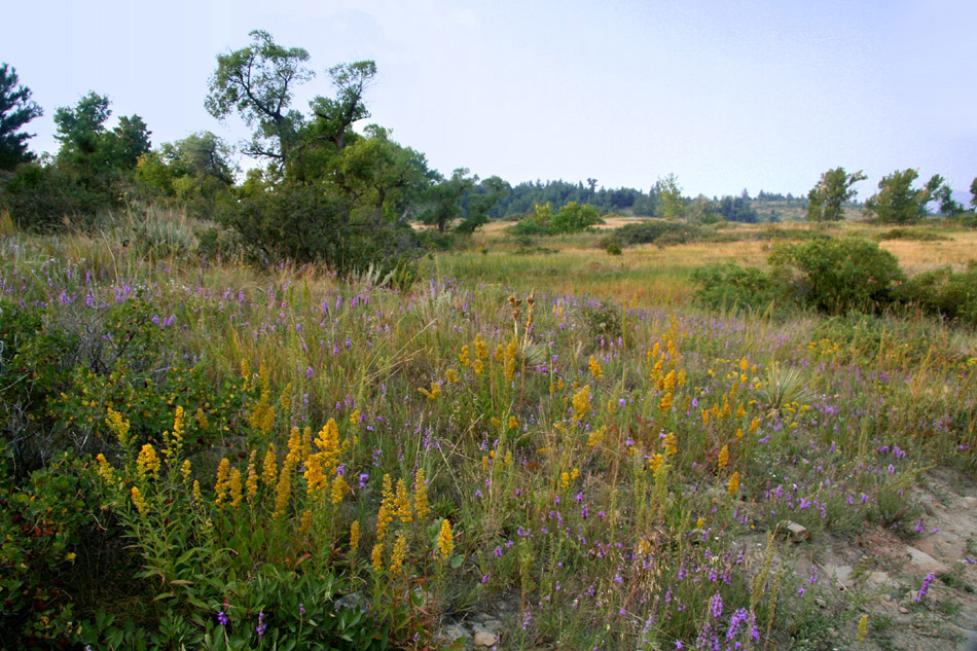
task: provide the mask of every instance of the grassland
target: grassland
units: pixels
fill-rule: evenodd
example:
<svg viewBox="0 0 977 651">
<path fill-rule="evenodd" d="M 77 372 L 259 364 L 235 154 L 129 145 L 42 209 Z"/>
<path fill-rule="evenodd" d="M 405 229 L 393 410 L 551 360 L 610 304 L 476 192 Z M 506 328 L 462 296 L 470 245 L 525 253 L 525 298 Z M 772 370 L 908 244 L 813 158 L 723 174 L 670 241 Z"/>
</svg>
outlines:
<svg viewBox="0 0 977 651">
<path fill-rule="evenodd" d="M 414 287 L 401 293 L 377 286 L 370 277 L 341 281 L 313 268 L 260 271 L 234 261 L 199 260 L 192 248 L 194 225 L 184 220 L 157 241 L 136 240 L 124 222 L 95 236 L 34 237 L 11 232 L 1 241 L 7 457 L 44 462 L 30 481 L 4 480 L 5 517 L 5 644 L 19 616 L 18 641 L 132 648 L 288 648 L 464 648 L 480 641 L 505 649 L 844 648 L 951 648 L 977 625 L 973 472 L 977 464 L 977 339 L 971 331 L 923 318 L 800 314 L 778 319 L 707 311 L 693 305 L 691 271 L 712 261 L 764 265 L 772 241 L 805 236 L 803 224 L 722 228 L 723 241 L 629 248 L 612 257 L 597 246 L 601 233 L 517 241 L 495 225 L 474 236 L 466 250 L 431 255 Z M 939 238 L 882 240 L 910 272 L 969 263 L 977 234 L 946 229 Z M 827 233 L 881 239 L 883 228 L 844 224 Z"/>
</svg>

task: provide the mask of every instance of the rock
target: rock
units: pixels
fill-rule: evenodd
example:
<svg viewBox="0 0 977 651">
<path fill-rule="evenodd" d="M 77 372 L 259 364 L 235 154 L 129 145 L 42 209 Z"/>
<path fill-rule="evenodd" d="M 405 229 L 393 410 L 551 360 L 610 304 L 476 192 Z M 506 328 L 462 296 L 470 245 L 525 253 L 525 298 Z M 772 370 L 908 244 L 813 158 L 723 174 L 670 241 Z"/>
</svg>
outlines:
<svg viewBox="0 0 977 651">
<path fill-rule="evenodd" d="M 468 639 L 470 636 L 468 630 L 462 625 L 458 623 L 444 625 L 436 634 L 434 640 L 440 644 L 450 644 L 460 639 Z"/>
<path fill-rule="evenodd" d="M 899 608 L 899 612 L 902 614 L 909 614 L 909 609 L 903 606 L 900 606 Z"/>
<path fill-rule="evenodd" d="M 498 642 L 498 635 L 479 626 L 475 628 L 474 643 L 476 647 L 494 647 Z"/>
<path fill-rule="evenodd" d="M 906 554 L 909 558 L 912 565 L 921 572 L 930 573 L 940 573 L 948 571 L 946 565 L 921 550 L 911 546 L 907 546 L 905 550 Z"/>
<path fill-rule="evenodd" d="M 803 526 L 792 521 L 787 521 L 780 524 L 782 527 L 781 532 L 788 537 L 791 541 L 797 543 L 810 539 L 810 532 Z"/>
</svg>

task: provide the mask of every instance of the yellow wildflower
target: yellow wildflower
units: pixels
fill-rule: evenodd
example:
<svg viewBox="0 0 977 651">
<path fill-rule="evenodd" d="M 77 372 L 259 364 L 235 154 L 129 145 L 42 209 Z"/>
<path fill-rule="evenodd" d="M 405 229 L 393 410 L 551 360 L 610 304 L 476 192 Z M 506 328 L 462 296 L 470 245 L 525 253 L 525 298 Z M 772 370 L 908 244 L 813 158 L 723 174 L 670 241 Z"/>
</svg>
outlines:
<svg viewBox="0 0 977 651">
<path fill-rule="evenodd" d="M 343 475 L 337 474 L 333 479 L 331 491 L 331 501 L 334 506 L 340 504 L 348 491 L 348 486 Z"/>
<path fill-rule="evenodd" d="M 588 363 L 588 367 L 591 374 L 596 380 L 600 380 L 603 376 L 603 370 L 596 356 L 594 355 L 590 355 Z"/>
<path fill-rule="evenodd" d="M 729 461 L 729 449 L 728 445 L 724 445 L 721 449 L 718 456 L 718 469 L 721 471 L 725 470 L 728 465 Z"/>
<path fill-rule="evenodd" d="M 110 431 L 114 433 L 119 443 L 123 448 L 127 447 L 130 424 L 121 413 L 117 412 L 110 407 L 107 407 L 107 416 L 105 422 Z"/>
<path fill-rule="evenodd" d="M 482 339 L 481 335 L 476 335 L 473 343 L 475 348 L 476 358 L 479 360 L 486 360 L 488 357 L 488 351 L 486 342 Z"/>
<path fill-rule="evenodd" d="M 705 522 L 706 522 L 705 518 L 700 516 L 701 517 L 697 518 L 696 524 L 696 528 L 701 529 L 705 526 Z"/>
<path fill-rule="evenodd" d="M 665 456 L 660 453 L 653 454 L 649 460 L 649 466 L 653 473 L 657 473 L 659 469 L 665 462 Z"/>
<path fill-rule="evenodd" d="M 605 425 L 591 432 L 588 435 L 587 445 L 592 448 L 599 445 L 603 442 L 607 429 Z"/>
<path fill-rule="evenodd" d="M 285 464 L 280 475 L 276 488 L 275 507 L 273 514 L 273 518 L 277 519 L 283 516 L 287 511 L 291 494 L 291 469 L 288 464 Z"/>
<path fill-rule="evenodd" d="M 425 474 L 423 469 L 418 469 L 415 474 L 414 487 L 414 507 L 417 513 L 418 518 L 422 520 L 426 518 L 430 513 L 430 509 Z"/>
<path fill-rule="evenodd" d="M 462 366 L 466 367 L 470 365 L 470 350 L 468 345 L 463 345 L 459 354 L 458 358 L 459 362 Z"/>
<path fill-rule="evenodd" d="M 573 395 L 571 402 L 573 409 L 573 422 L 576 424 L 583 420 L 588 414 L 590 410 L 590 389 L 589 385 L 585 385 Z"/>
<path fill-rule="evenodd" d="M 198 505 L 202 503 L 202 497 L 200 484 L 199 480 L 194 480 L 192 487 L 192 499 L 194 504 Z"/>
<path fill-rule="evenodd" d="M 112 483 L 114 479 L 114 473 L 111 465 L 103 454 L 99 453 L 96 458 L 97 465 L 96 474 L 106 483 Z"/>
<path fill-rule="evenodd" d="M 333 473 L 337 467 L 339 462 L 339 457 L 342 451 L 342 447 L 340 442 L 338 426 L 334 418 L 330 418 L 320 431 L 314 443 L 318 449 L 323 471 L 327 476 Z"/>
<path fill-rule="evenodd" d="M 519 426 L 519 422 L 517 416 L 511 415 L 508 420 L 507 425 L 508 429 L 515 429 Z"/>
<path fill-rule="evenodd" d="M 739 489 L 740 485 L 741 477 L 739 471 L 734 471 L 727 483 L 727 491 L 729 495 L 735 495 Z"/>
<path fill-rule="evenodd" d="M 758 430 L 760 423 L 760 418 L 755 416 L 751 421 L 749 429 L 750 433 L 754 433 Z"/>
<path fill-rule="evenodd" d="M 148 443 L 143 445 L 138 455 L 136 463 L 137 467 L 137 473 L 140 479 L 145 479 L 148 477 L 155 480 L 158 479 L 158 475 L 160 467 L 160 461 L 152 445 Z"/>
<path fill-rule="evenodd" d="M 867 637 L 868 632 L 869 618 L 867 614 L 863 614 L 860 618 L 858 622 L 857 629 L 856 641 L 860 643 L 865 641 Z"/>
<path fill-rule="evenodd" d="M 735 433 L 735 437 L 738 441 L 743 439 L 744 435 L 743 429 L 738 427 Z"/>
<path fill-rule="evenodd" d="M 675 434 L 671 432 L 668 432 L 663 439 L 663 447 L 666 457 L 675 456 L 678 452 L 677 438 Z"/>
<path fill-rule="evenodd" d="M 400 574 L 403 569 L 403 565 L 407 552 L 407 536 L 401 531 L 397 536 L 392 551 L 389 568 L 390 572 L 395 575 Z"/>
<path fill-rule="evenodd" d="M 263 461 L 262 472 L 261 477 L 266 486 L 270 488 L 275 486 L 277 482 L 277 456 L 274 444 L 270 444 L 266 451 Z"/>
<path fill-rule="evenodd" d="M 447 560 L 452 554 L 454 549 L 454 545 L 452 529 L 448 519 L 443 519 L 438 537 L 437 546 L 438 552 L 442 560 Z"/>
<path fill-rule="evenodd" d="M 237 508 L 240 504 L 243 498 L 242 491 L 242 476 L 240 470 L 233 468 L 230 472 L 228 483 L 228 491 L 230 499 L 230 504 L 232 508 Z"/>
<path fill-rule="evenodd" d="M 566 490 L 570 484 L 570 476 L 569 472 L 564 471 L 561 472 L 560 481 L 562 489 Z"/>
<path fill-rule="evenodd" d="M 322 469 L 321 454 L 313 454 L 306 461 L 306 468 L 304 474 L 306 485 L 307 494 L 312 497 L 325 489 L 328 485 L 328 480 Z"/>
<path fill-rule="evenodd" d="M 458 382 L 459 376 L 458 372 L 454 368 L 450 368 L 446 370 L 445 375 L 447 383 L 453 383 Z"/>
<path fill-rule="evenodd" d="M 670 392 L 666 392 L 661 398 L 659 403 L 659 407 L 661 411 L 669 411 L 673 404 L 673 394 Z"/>
<path fill-rule="evenodd" d="M 484 369 L 484 362 L 480 359 L 475 359 L 472 363 L 472 369 L 476 376 L 480 376 Z"/>
<path fill-rule="evenodd" d="M 313 515 L 310 510 L 306 509 L 301 515 L 300 519 L 299 534 L 301 535 L 305 535 L 311 530 L 313 522 Z"/>
<path fill-rule="evenodd" d="M 172 432 L 164 432 L 163 437 L 164 444 L 163 453 L 167 459 L 168 463 L 172 463 L 179 458 L 182 448 L 185 428 L 184 419 L 184 408 L 178 404 L 175 409 L 174 421 L 173 425 Z"/>
<path fill-rule="evenodd" d="M 219 461 L 216 473 L 216 479 L 214 487 L 215 495 L 215 503 L 219 508 L 223 505 L 226 496 L 229 491 L 229 487 L 230 473 L 231 469 L 229 460 L 225 457 Z"/>
<path fill-rule="evenodd" d="M 373 569 L 377 572 L 383 571 L 383 555 L 384 547 L 383 543 L 379 542 L 373 546 L 371 553 L 371 564 Z"/>
<path fill-rule="evenodd" d="M 141 515 L 145 514 L 147 508 L 145 500 L 137 486 L 132 486 L 130 492 L 132 501 L 138 513 Z"/>
<path fill-rule="evenodd" d="M 187 483 L 189 482 L 192 472 L 192 465 L 190 459 L 185 459 L 181 465 L 180 472 L 184 482 Z"/>
<path fill-rule="evenodd" d="M 246 491 L 247 500 L 250 504 L 257 495 L 259 478 L 256 467 L 257 455 L 257 450 L 252 450 L 250 454 L 247 468 Z"/>
<path fill-rule="evenodd" d="M 422 387 L 418 387 L 418 392 L 422 394 L 428 398 L 428 400 L 433 401 L 437 400 L 441 393 L 441 388 L 439 383 L 431 381 L 430 389 Z"/>
<path fill-rule="evenodd" d="M 357 551 L 359 546 L 361 534 L 359 520 L 355 520 L 350 524 L 349 539 L 349 543 L 350 551 L 353 552 Z"/>
<path fill-rule="evenodd" d="M 195 419 L 199 428 L 205 431 L 209 426 L 209 422 L 203 409 L 198 407 L 195 413 Z M 173 427 L 176 429 L 176 426 Z"/>
</svg>

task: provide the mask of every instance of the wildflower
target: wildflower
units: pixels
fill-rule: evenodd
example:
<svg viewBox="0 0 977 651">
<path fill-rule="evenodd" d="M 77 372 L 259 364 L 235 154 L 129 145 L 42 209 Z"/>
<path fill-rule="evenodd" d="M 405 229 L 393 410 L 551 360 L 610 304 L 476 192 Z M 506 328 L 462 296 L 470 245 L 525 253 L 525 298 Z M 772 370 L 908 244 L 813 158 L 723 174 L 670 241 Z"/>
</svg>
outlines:
<svg viewBox="0 0 977 651">
<path fill-rule="evenodd" d="M 193 503 L 197 505 L 202 504 L 202 498 L 201 489 L 200 485 L 199 480 L 194 480 L 192 487 L 192 495 Z"/>
<path fill-rule="evenodd" d="M 96 467 L 96 474 L 107 484 L 112 483 L 114 476 L 113 469 L 102 452 L 96 456 L 97 469 Z"/>
<path fill-rule="evenodd" d="M 656 453 L 651 456 L 648 462 L 649 466 L 653 473 L 657 473 L 659 469 L 665 462 L 665 456 L 660 453 Z"/>
<path fill-rule="evenodd" d="M 396 510 L 396 514 L 400 521 L 405 524 L 409 523 L 413 520 L 412 509 L 412 505 L 406 483 L 403 479 L 399 479 L 397 483 L 395 500 Z"/>
<path fill-rule="evenodd" d="M 230 461 L 225 457 L 220 460 L 216 473 L 216 479 L 214 487 L 215 495 L 215 504 L 220 508 L 223 504 L 226 496 L 229 491 L 230 469 Z"/>
<path fill-rule="evenodd" d="M 371 553 L 371 564 L 374 570 L 378 572 L 383 569 L 383 554 L 384 546 L 382 542 L 378 542 L 373 546 Z"/>
<path fill-rule="evenodd" d="M 225 612 L 222 610 L 216 614 L 216 618 L 218 622 L 222 627 L 226 627 L 229 623 L 229 619 Z"/>
<path fill-rule="evenodd" d="M 503 367 L 504 375 L 507 381 L 511 382 L 514 376 L 518 351 L 518 341 L 514 336 L 507 345 L 504 352 Z"/>
<path fill-rule="evenodd" d="M 741 477 L 739 471 L 734 471 L 730 477 L 727 483 L 727 491 L 730 496 L 735 495 L 739 489 L 740 485 Z"/>
<path fill-rule="evenodd" d="M 313 522 L 313 513 L 307 509 L 302 512 L 300 519 L 299 534 L 303 535 L 307 534 L 311 530 Z"/>
<path fill-rule="evenodd" d="M 926 575 L 916 596 L 912 597 L 914 602 L 921 602 L 927 595 L 930 585 L 934 582 L 936 577 L 935 573 L 931 572 Z"/>
<path fill-rule="evenodd" d="M 306 485 L 307 494 L 312 497 L 325 489 L 328 484 L 328 480 L 323 470 L 322 463 L 322 456 L 319 454 L 313 454 L 306 461 L 306 468 L 304 474 Z"/>
<path fill-rule="evenodd" d="M 261 479 L 269 489 L 277 484 L 277 457 L 274 444 L 270 444 L 266 451 L 263 461 Z"/>
<path fill-rule="evenodd" d="M 590 389 L 589 385 L 585 385 L 574 394 L 571 401 L 573 409 L 573 421 L 575 425 L 586 417 L 590 410 Z"/>
<path fill-rule="evenodd" d="M 659 407 L 661 411 L 669 411 L 673 405 L 674 397 L 671 392 L 666 392 L 661 398 L 659 402 Z"/>
<path fill-rule="evenodd" d="M 448 519 L 443 519 L 439 533 L 437 543 L 438 552 L 442 560 L 447 560 L 451 555 L 454 549 L 453 535 L 451 526 Z"/>
<path fill-rule="evenodd" d="M 140 515 L 144 514 L 147 508 L 145 500 L 138 487 L 134 486 L 130 489 L 130 493 L 133 504 Z"/>
<path fill-rule="evenodd" d="M 404 533 L 400 532 L 396 538 L 391 555 L 389 569 L 392 574 L 400 574 L 403 568 L 403 564 L 407 553 L 407 539 Z"/>
<path fill-rule="evenodd" d="M 349 489 L 347 484 L 343 475 L 339 474 L 333 478 L 331 493 L 331 501 L 333 505 L 337 505 L 341 503 Z"/>
<path fill-rule="evenodd" d="M 335 419 L 330 418 L 320 431 L 315 440 L 315 442 L 322 465 L 323 471 L 327 476 L 333 472 L 337 466 L 342 448 L 340 443 L 338 427 Z"/>
<path fill-rule="evenodd" d="M 606 434 L 607 428 L 605 427 L 601 427 L 589 433 L 588 436 L 587 445 L 592 448 L 600 445 L 603 441 Z"/>
<path fill-rule="evenodd" d="M 466 367 L 470 365 L 470 350 L 468 345 L 463 345 L 459 354 L 458 358 L 461 365 Z"/>
<path fill-rule="evenodd" d="M 751 434 L 756 432 L 759 427 L 760 421 L 759 417 L 755 416 L 751 421 L 750 425 L 749 430 Z"/>
<path fill-rule="evenodd" d="M 140 479 L 145 479 L 148 477 L 155 480 L 158 479 L 158 475 L 160 467 L 160 461 L 152 445 L 148 443 L 143 445 L 138 455 L 136 463 L 137 467 L 137 473 Z"/>
<path fill-rule="evenodd" d="M 603 371 L 601 366 L 595 355 L 590 355 L 588 363 L 589 371 L 595 380 L 600 380 L 603 376 Z"/>
<path fill-rule="evenodd" d="M 855 642 L 864 642 L 866 637 L 868 637 L 868 615 L 866 614 L 858 618 L 858 631 L 855 635 Z"/>
<path fill-rule="evenodd" d="M 452 368 L 450 368 L 445 371 L 445 376 L 446 382 L 450 384 L 458 382 L 460 377 L 457 371 Z"/>
<path fill-rule="evenodd" d="M 179 458 L 182 448 L 185 428 L 184 421 L 184 410 L 182 406 L 177 405 L 175 409 L 174 421 L 173 425 L 172 432 L 164 432 L 163 437 L 164 444 L 163 453 L 170 463 Z"/>
<path fill-rule="evenodd" d="M 425 475 L 423 469 L 418 469 L 415 474 L 414 489 L 414 507 L 417 513 L 418 518 L 423 520 L 430 514 L 430 510 Z"/>
<path fill-rule="evenodd" d="M 263 610 L 259 611 L 258 622 L 255 631 L 259 638 L 263 637 L 267 629 L 267 624 L 264 623 L 265 617 Z"/>
<path fill-rule="evenodd" d="M 105 422 L 110 431 L 114 433 L 118 442 L 123 448 L 127 447 L 130 424 L 121 413 L 117 412 L 110 407 L 107 407 L 107 416 Z"/>
<path fill-rule="evenodd" d="M 479 360 L 486 360 L 488 357 L 488 351 L 486 343 L 482 338 L 481 335 L 476 335 L 474 342 L 476 357 Z"/>
<path fill-rule="evenodd" d="M 432 382 L 429 389 L 423 387 L 419 387 L 417 391 L 427 397 L 429 401 L 436 401 L 441 394 L 441 389 L 440 385 L 436 382 Z"/>
<path fill-rule="evenodd" d="M 720 593 L 716 592 L 710 600 L 709 605 L 710 613 L 712 617 L 718 619 L 723 614 L 724 605 Z"/>
<path fill-rule="evenodd" d="M 248 502 L 251 503 L 257 495 L 259 478 L 256 467 L 257 450 L 252 450 L 250 454 L 247 468 L 246 489 L 246 494 Z"/>
<path fill-rule="evenodd" d="M 180 472 L 184 482 L 187 483 L 189 482 L 192 471 L 192 465 L 190 459 L 185 459 L 181 465 Z"/>
<path fill-rule="evenodd" d="M 729 449 L 728 445 L 724 445 L 720 451 L 718 457 L 718 467 L 720 471 L 725 470 L 728 465 L 729 459 Z"/>
<path fill-rule="evenodd" d="M 678 452 L 677 438 L 675 434 L 670 432 L 663 437 L 663 448 L 664 452 L 667 457 L 675 456 Z"/>
<path fill-rule="evenodd" d="M 242 491 L 242 477 L 241 473 L 237 468 L 233 468 L 230 472 L 230 475 L 228 481 L 228 491 L 230 499 L 230 504 L 232 508 L 237 508 L 240 504 L 243 498 Z"/>
<path fill-rule="evenodd" d="M 358 550 L 361 534 L 359 520 L 355 520 L 350 524 L 349 539 L 350 552 L 355 552 Z"/>
<path fill-rule="evenodd" d="M 273 518 L 277 519 L 284 515 L 288 507 L 291 494 L 291 470 L 287 464 L 283 468 L 276 487 L 275 508 L 273 514 Z"/>
</svg>

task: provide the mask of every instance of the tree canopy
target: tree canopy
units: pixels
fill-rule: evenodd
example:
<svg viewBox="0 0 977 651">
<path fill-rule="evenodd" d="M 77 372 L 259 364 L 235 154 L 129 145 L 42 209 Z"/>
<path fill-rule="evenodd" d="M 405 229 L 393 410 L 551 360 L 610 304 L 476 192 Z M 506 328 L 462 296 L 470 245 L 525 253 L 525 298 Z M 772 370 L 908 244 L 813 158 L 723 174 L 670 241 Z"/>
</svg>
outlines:
<svg viewBox="0 0 977 651">
<path fill-rule="evenodd" d="M 868 177 L 860 170 L 853 173 L 847 173 L 844 167 L 837 167 L 824 172 L 819 181 L 808 193 L 807 219 L 811 221 L 840 221 L 843 217 L 843 204 L 854 198 L 857 193 L 852 186 Z"/>
<path fill-rule="evenodd" d="M 27 147 L 27 141 L 34 135 L 20 130 L 28 123 L 43 114 L 42 109 L 31 98 L 31 90 L 24 85 L 20 85 L 16 70 L 4 62 L 0 67 L 0 170 L 13 170 L 18 164 L 34 159 Z"/>
</svg>

